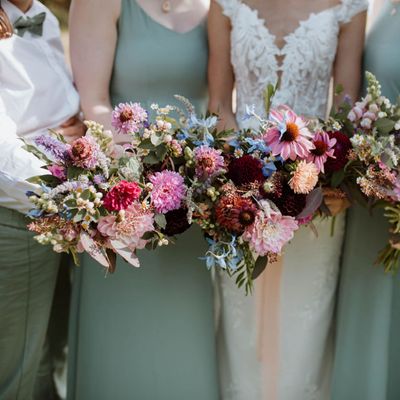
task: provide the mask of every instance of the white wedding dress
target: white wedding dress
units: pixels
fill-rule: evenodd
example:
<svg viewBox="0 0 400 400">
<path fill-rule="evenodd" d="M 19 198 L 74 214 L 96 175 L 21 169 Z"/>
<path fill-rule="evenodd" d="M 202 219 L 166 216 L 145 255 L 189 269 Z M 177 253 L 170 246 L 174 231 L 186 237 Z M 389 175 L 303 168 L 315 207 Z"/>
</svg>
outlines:
<svg viewBox="0 0 400 400">
<path fill-rule="evenodd" d="M 256 284 L 255 295 L 247 296 L 235 287 L 233 280 L 223 273 L 217 274 L 217 288 L 218 318 L 217 331 L 222 400 L 329 400 L 329 393 L 332 347 L 331 330 L 344 227 L 344 215 L 336 218 L 335 230 L 332 237 L 330 218 L 315 223 L 318 236 L 308 227 L 301 228 L 284 251 L 281 267 L 272 264 Z M 285 46 L 281 49 L 276 46 L 276 38 L 268 29 L 264 20 L 259 17 L 258 12 L 239 0 L 217 0 L 231 23 L 231 60 L 235 74 L 237 94 L 237 121 L 240 127 L 244 127 L 243 117 L 247 105 L 254 105 L 257 114 L 264 115 L 263 92 L 269 83 L 275 84 L 280 74 L 280 87 L 273 101 L 273 105 L 286 104 L 302 115 L 325 117 L 327 110 L 330 84 L 341 24 L 347 23 L 357 14 L 367 9 L 368 0 L 340 0 L 336 6 L 311 14 L 306 20 L 300 21 L 296 30 L 284 38 Z"/>
</svg>

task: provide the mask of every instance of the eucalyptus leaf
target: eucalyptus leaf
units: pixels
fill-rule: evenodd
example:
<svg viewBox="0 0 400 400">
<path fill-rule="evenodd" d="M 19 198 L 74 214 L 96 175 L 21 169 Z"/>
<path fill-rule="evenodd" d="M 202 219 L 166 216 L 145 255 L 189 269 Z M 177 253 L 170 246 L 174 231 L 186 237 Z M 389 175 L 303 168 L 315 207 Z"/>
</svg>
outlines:
<svg viewBox="0 0 400 400">
<path fill-rule="evenodd" d="M 156 214 L 154 218 L 155 221 L 160 228 L 163 229 L 166 227 L 167 223 L 166 218 L 164 214 Z"/>
<path fill-rule="evenodd" d="M 165 144 L 158 146 L 155 151 L 155 152 L 157 156 L 160 161 L 163 161 L 166 155 L 168 150 Z"/>
<path fill-rule="evenodd" d="M 254 280 L 258 278 L 266 268 L 268 264 L 269 258 L 268 260 L 268 256 L 264 256 L 262 257 L 258 257 L 256 261 L 255 260 L 255 265 L 252 274 L 252 279 Z"/>
<path fill-rule="evenodd" d="M 138 147 L 144 149 L 153 150 L 155 146 L 153 144 L 150 139 L 146 139 L 142 141 L 141 142 Z"/>
<path fill-rule="evenodd" d="M 323 195 L 322 188 L 318 187 L 308 194 L 306 200 L 306 205 L 302 212 L 295 218 L 299 219 L 307 217 L 315 213 L 321 205 L 323 201 Z"/>
<path fill-rule="evenodd" d="M 163 143 L 163 137 L 154 132 L 154 133 L 151 134 L 150 140 L 152 144 L 156 147 Z"/>
<path fill-rule="evenodd" d="M 60 180 L 54 176 L 52 175 L 38 175 L 40 176 L 35 176 L 28 179 L 27 178 L 27 182 L 35 184 L 45 183 L 47 187 L 48 186 L 53 187 L 57 186 L 60 182 Z"/>
<path fill-rule="evenodd" d="M 341 170 L 335 171 L 332 175 L 331 181 L 331 185 L 333 188 L 337 188 L 343 181 L 345 177 L 345 172 L 342 168 Z"/>
<path fill-rule="evenodd" d="M 160 161 L 154 153 L 149 153 L 145 158 L 144 156 L 143 163 L 151 165 L 158 164 Z"/>
<path fill-rule="evenodd" d="M 68 180 L 77 180 L 81 174 L 82 174 L 86 171 L 84 169 L 77 167 L 71 166 L 73 167 L 69 167 L 67 171 L 67 176 Z"/>
<path fill-rule="evenodd" d="M 79 210 L 81 211 L 77 211 L 79 212 L 74 216 L 73 221 L 74 222 L 76 223 L 82 221 L 86 214 L 86 211 L 84 210 Z"/>
<path fill-rule="evenodd" d="M 276 86 L 270 84 L 269 83 L 264 91 L 264 106 L 266 113 L 266 115 L 269 115 L 270 107 L 271 109 L 272 99 L 275 94 L 276 90 Z"/>
<path fill-rule="evenodd" d="M 34 146 L 29 144 L 28 143 L 24 141 L 24 146 L 22 146 L 23 149 L 35 155 L 35 156 L 46 164 L 51 164 L 52 162 L 44 153 Z"/>
<path fill-rule="evenodd" d="M 395 124 L 395 122 L 390 119 L 386 118 L 380 118 L 382 119 L 378 119 L 375 123 L 375 126 L 380 134 L 385 135 L 389 134 L 394 128 Z"/>
</svg>

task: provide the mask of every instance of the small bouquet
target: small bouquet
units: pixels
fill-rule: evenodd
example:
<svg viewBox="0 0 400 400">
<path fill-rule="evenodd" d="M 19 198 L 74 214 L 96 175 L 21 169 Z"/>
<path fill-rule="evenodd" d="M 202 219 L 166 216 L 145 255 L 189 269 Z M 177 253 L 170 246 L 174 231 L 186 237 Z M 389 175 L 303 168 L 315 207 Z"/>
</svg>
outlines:
<svg viewBox="0 0 400 400">
<path fill-rule="evenodd" d="M 304 119 L 285 106 L 267 112 L 269 119 L 262 119 L 249 108 L 247 118 L 257 119 L 259 128 L 237 132 L 216 130 L 218 119 L 214 114 L 199 119 L 191 103 L 177 95 L 186 110 L 177 107 L 152 105 L 153 118 L 137 103 L 124 103 L 115 108 L 112 118 L 112 125 L 117 132 L 126 135 L 126 144 L 118 145 L 113 142 L 111 133 L 95 122 L 87 122 L 87 134 L 69 145 L 57 134 L 38 137 L 33 145 L 27 143 L 25 148 L 43 160 L 48 173 L 29 180 L 40 185 L 40 192 L 28 194 L 34 208 L 29 214 L 34 220 L 28 228 L 37 233 L 36 239 L 43 244 L 51 244 L 56 252 L 71 252 L 76 261 L 78 252 L 85 251 L 112 272 L 115 268 L 115 255 L 119 254 L 132 265 L 139 266 L 136 250 L 170 244 L 175 236 L 184 232 L 194 223 L 199 225 L 204 232 L 209 248 L 204 257 L 207 268 L 220 267 L 235 277 L 239 287 L 245 286 L 247 292 L 251 290 L 252 282 L 292 238 L 299 225 L 309 223 L 318 210 L 329 215 L 323 201 L 323 189 L 331 185 L 332 176 L 347 163 L 348 142 L 336 131 L 325 131 L 320 121 Z M 341 196 L 340 189 L 330 190 Z"/>
<path fill-rule="evenodd" d="M 380 85 L 375 76 L 367 72 L 366 76 L 368 84 L 366 96 L 352 107 L 346 106 L 342 107 L 342 112 L 335 117 L 349 133 L 351 145 L 351 149 L 349 153 L 349 161 L 341 173 L 341 179 L 351 190 L 353 199 L 368 207 L 383 207 L 391 227 L 390 231 L 392 236 L 387 246 L 380 253 L 377 260 L 377 264 L 383 264 L 385 271 L 395 271 L 398 267 L 400 252 L 400 119 L 400 105 L 391 104 L 390 100 L 382 95 Z"/>
<path fill-rule="evenodd" d="M 48 174 L 35 177 L 29 180 L 40 185 L 40 192 L 27 194 L 35 208 L 28 215 L 35 220 L 28 227 L 37 234 L 36 239 L 40 244 L 51 244 L 55 252 L 70 252 L 78 265 L 77 253 L 85 251 L 112 272 L 115 268 L 115 255 L 119 254 L 133 266 L 140 266 L 135 250 L 168 244 L 169 221 L 174 221 L 173 214 L 183 208 L 189 191 L 183 176 L 175 170 L 172 159 L 183 158 L 182 148 L 173 137 L 175 132 L 168 117 L 171 108 L 160 109 L 156 106 L 157 116 L 153 122 L 149 121 L 148 114 L 138 103 L 128 103 L 116 108 L 113 114 L 113 125 L 119 132 L 129 134 L 126 145 L 121 146 L 113 142 L 111 133 L 95 122 L 85 122 L 88 128 L 85 136 L 68 145 L 57 133 L 38 137 L 33 144 L 26 144 L 26 149 L 33 153 L 43 161 Z M 183 231 L 189 226 L 189 222 L 179 228 Z"/>
</svg>

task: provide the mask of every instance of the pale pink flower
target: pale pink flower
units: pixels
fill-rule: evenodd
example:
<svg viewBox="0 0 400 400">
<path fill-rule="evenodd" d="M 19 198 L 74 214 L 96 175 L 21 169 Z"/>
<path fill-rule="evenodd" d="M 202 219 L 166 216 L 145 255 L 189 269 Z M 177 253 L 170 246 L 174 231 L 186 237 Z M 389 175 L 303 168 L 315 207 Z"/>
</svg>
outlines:
<svg viewBox="0 0 400 400">
<path fill-rule="evenodd" d="M 308 130 L 306 121 L 302 118 L 298 116 L 288 107 L 282 107 L 278 109 L 270 111 L 270 119 L 276 125 L 266 131 L 264 138 L 271 151 L 274 156 L 281 156 L 285 160 L 290 159 L 294 161 L 297 158 L 306 159 L 309 155 L 314 146 L 311 141 L 312 137 L 312 133 Z"/>
<path fill-rule="evenodd" d="M 302 161 L 298 163 L 296 170 L 292 173 L 292 177 L 289 182 L 290 188 L 297 194 L 307 194 L 311 192 L 317 184 L 319 171 L 316 165 L 312 163 L 307 163 L 306 161 Z"/>
<path fill-rule="evenodd" d="M 307 161 L 315 164 L 320 172 L 324 173 L 324 165 L 328 158 L 328 157 L 335 158 L 334 154 L 335 150 L 334 147 L 337 141 L 335 138 L 330 138 L 327 132 L 320 131 L 315 134 L 313 142 L 315 149 L 311 150 L 311 152 L 307 160 Z"/>
<path fill-rule="evenodd" d="M 112 125 L 117 132 L 123 134 L 136 133 L 147 124 L 148 119 L 148 115 L 146 110 L 141 107 L 140 103 L 120 103 L 114 110 L 112 114 Z"/>
<path fill-rule="evenodd" d="M 224 166 L 224 159 L 221 154 L 221 150 L 217 150 L 206 146 L 201 146 L 194 149 L 195 170 L 197 177 L 205 180 L 213 177 L 218 174 L 223 170 Z"/>
<path fill-rule="evenodd" d="M 355 122 L 363 117 L 364 110 L 360 103 L 356 103 L 356 104 L 350 111 L 348 115 L 348 119 L 352 122 Z"/>
<path fill-rule="evenodd" d="M 106 237 L 115 238 L 117 233 L 117 227 L 116 223 L 117 217 L 113 215 L 109 215 L 104 217 L 100 217 L 97 225 L 97 229 L 102 235 Z"/>
<path fill-rule="evenodd" d="M 377 115 L 374 113 L 370 111 L 368 111 L 364 113 L 363 118 L 367 118 L 371 120 L 371 121 L 375 121 L 377 119 Z"/>
<path fill-rule="evenodd" d="M 78 139 L 74 140 L 71 145 L 69 151 L 69 155 L 73 165 L 82 168 L 92 170 L 99 166 L 99 163 L 104 157 L 99 146 L 99 145 L 93 137 L 87 135 Z"/>
<path fill-rule="evenodd" d="M 104 236 L 113 241 L 117 241 L 133 251 L 136 249 L 141 249 L 145 247 L 147 241 L 143 239 L 143 235 L 154 230 L 154 217 L 153 213 L 143 207 L 139 202 L 135 202 L 117 216 L 111 215 L 100 218 L 97 227 L 98 231 Z"/>
<path fill-rule="evenodd" d="M 289 242 L 293 237 L 295 232 L 298 228 L 298 224 L 294 217 L 286 216 L 282 216 L 282 214 L 278 212 L 270 212 L 268 216 L 265 212 L 260 210 L 256 217 L 255 222 L 249 227 L 248 227 L 243 235 L 244 240 L 248 241 L 251 249 L 260 256 L 264 256 L 269 253 L 273 253 L 277 254 L 281 253 L 283 246 Z"/>
<path fill-rule="evenodd" d="M 151 192 L 151 199 L 154 207 L 158 213 L 165 213 L 174 210 L 179 209 L 186 194 L 187 189 L 184 183 L 184 179 L 179 173 L 166 170 L 161 172 L 156 173 L 150 177 L 150 181 L 153 185 L 153 188 Z"/>
</svg>

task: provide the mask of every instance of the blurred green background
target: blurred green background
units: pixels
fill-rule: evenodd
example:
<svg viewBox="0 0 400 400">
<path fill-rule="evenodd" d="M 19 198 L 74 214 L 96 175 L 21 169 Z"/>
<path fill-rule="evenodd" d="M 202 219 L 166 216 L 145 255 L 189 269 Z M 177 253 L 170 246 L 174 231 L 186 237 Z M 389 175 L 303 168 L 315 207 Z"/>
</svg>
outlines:
<svg viewBox="0 0 400 400">
<path fill-rule="evenodd" d="M 66 29 L 68 22 L 68 11 L 71 1 L 72 0 L 42 0 L 40 1 L 44 4 L 59 18 L 62 28 Z"/>
</svg>

